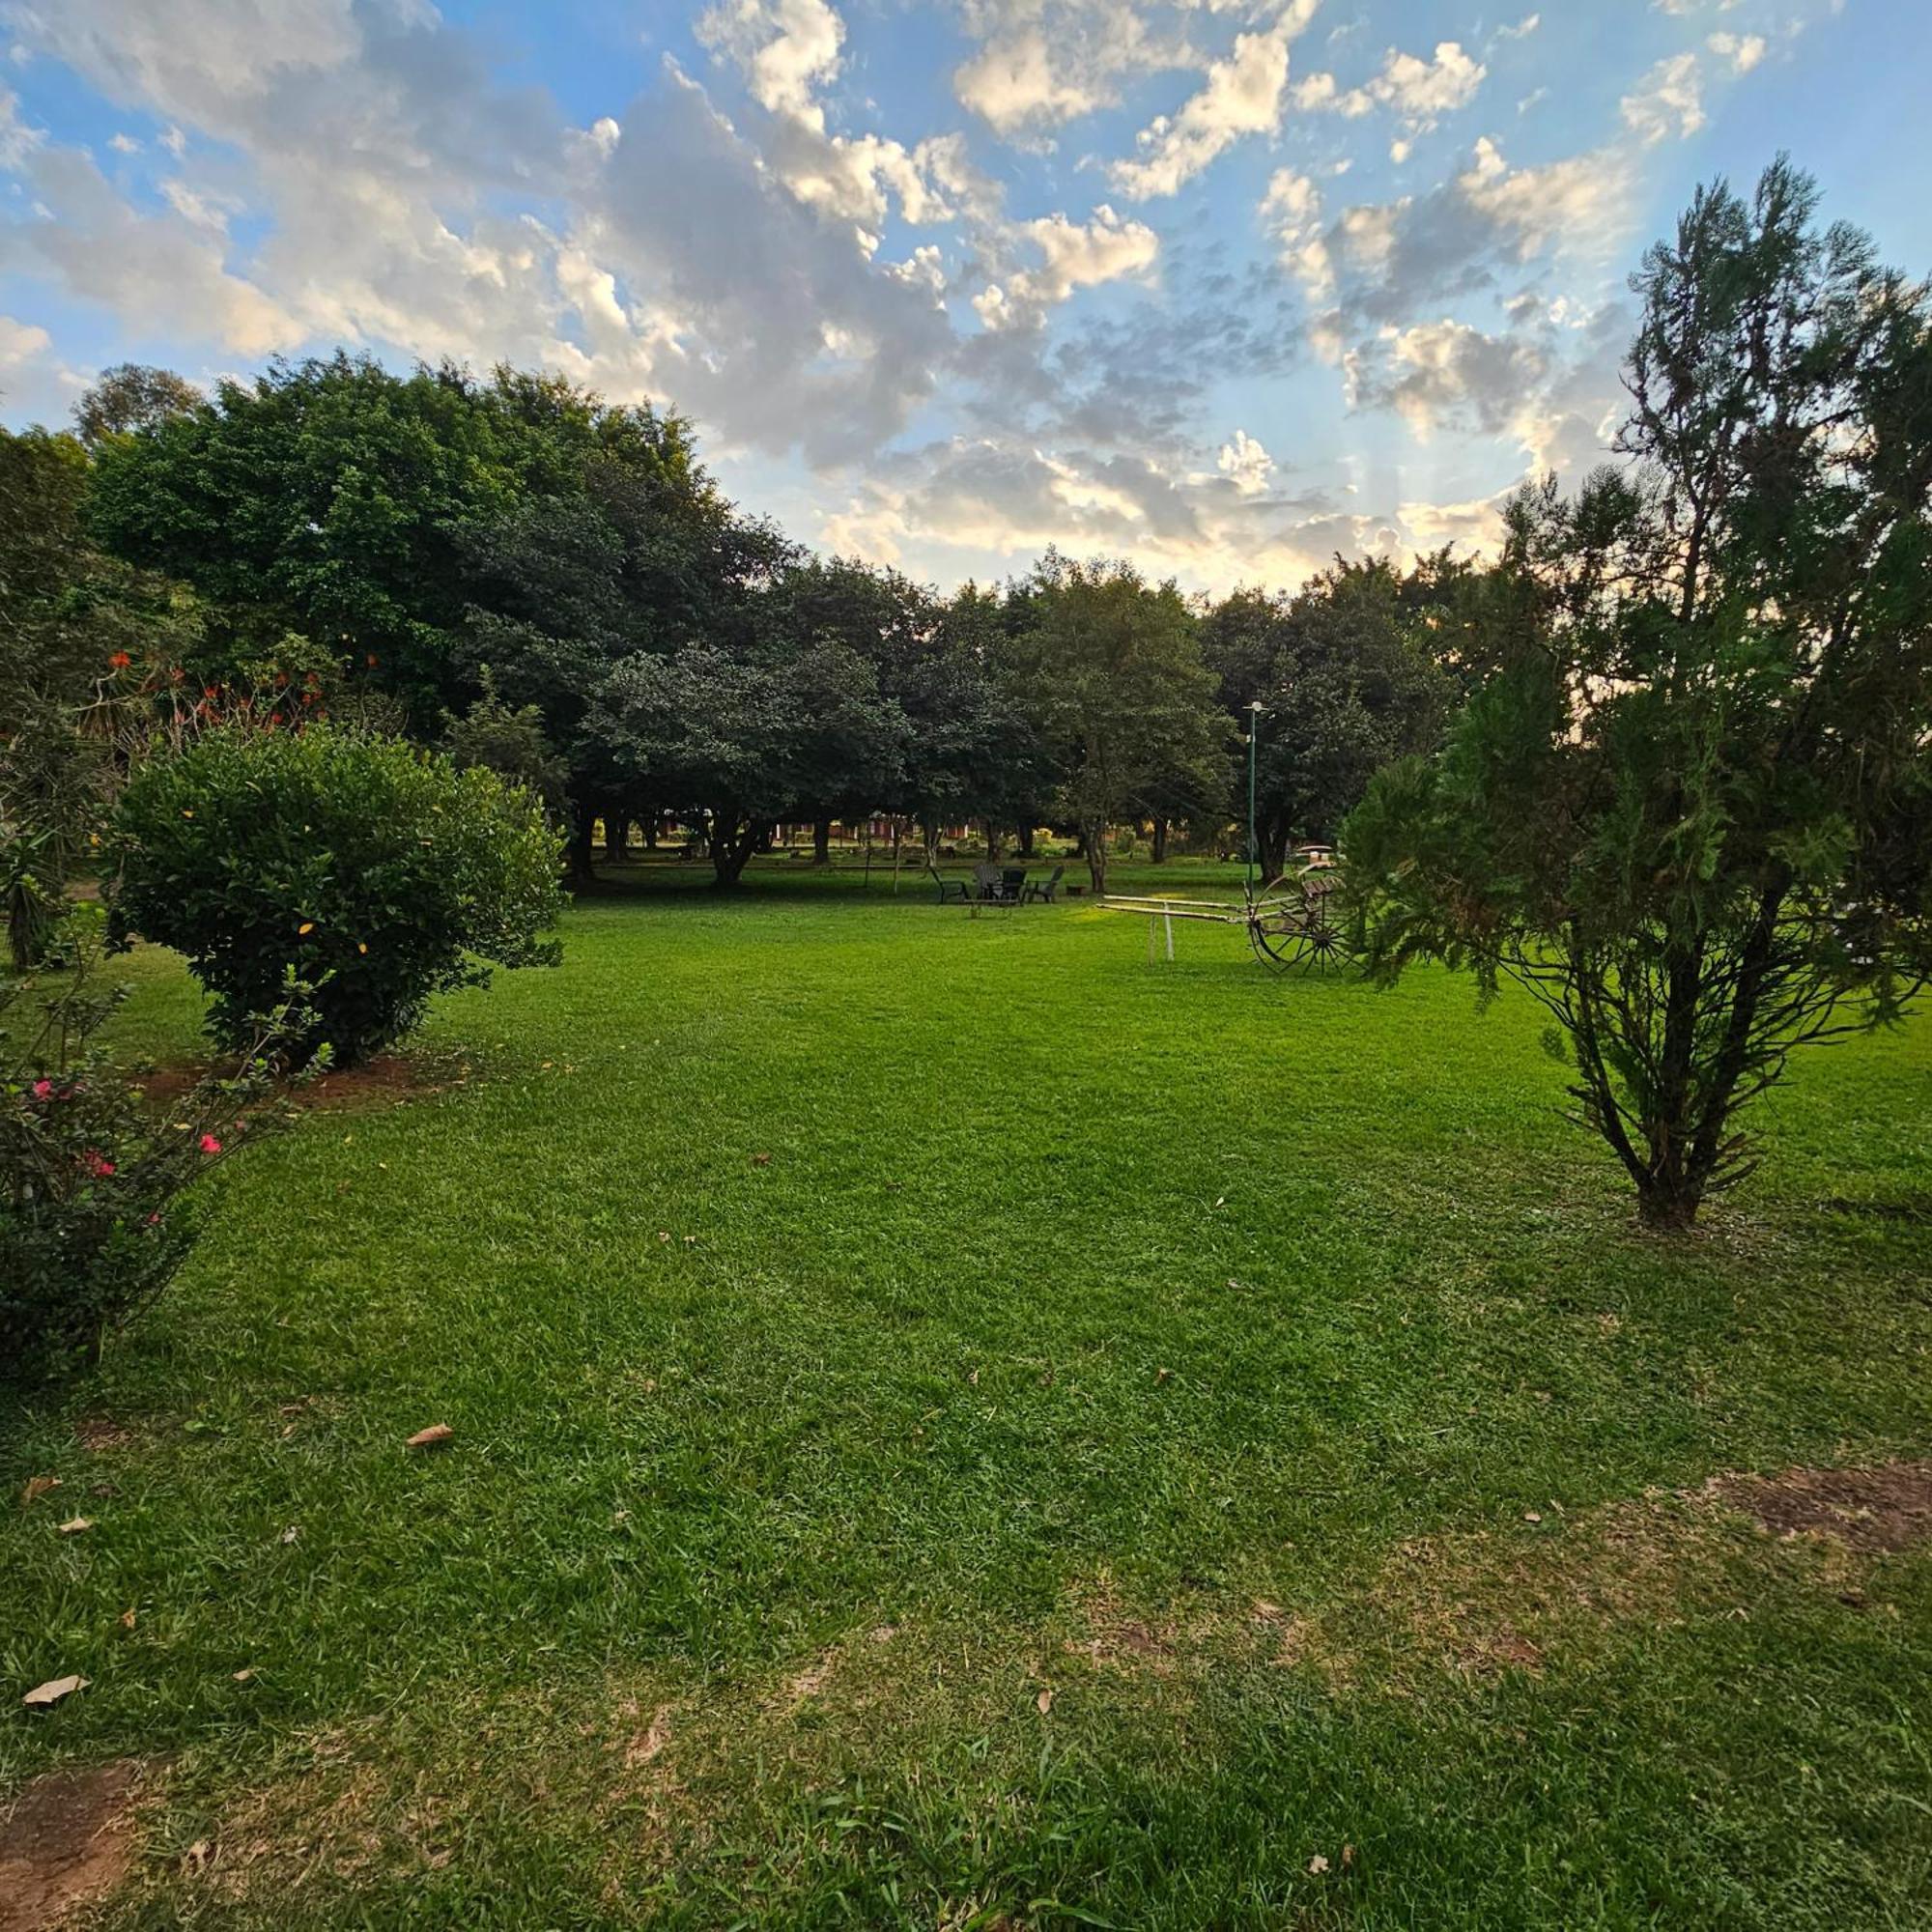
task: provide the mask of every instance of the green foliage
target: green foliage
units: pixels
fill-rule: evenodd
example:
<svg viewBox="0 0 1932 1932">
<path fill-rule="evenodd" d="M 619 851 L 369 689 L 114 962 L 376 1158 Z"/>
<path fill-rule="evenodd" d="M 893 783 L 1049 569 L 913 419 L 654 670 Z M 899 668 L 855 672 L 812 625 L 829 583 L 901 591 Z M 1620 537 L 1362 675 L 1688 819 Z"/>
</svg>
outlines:
<svg viewBox="0 0 1932 1932">
<path fill-rule="evenodd" d="M 88 479 L 86 454 L 73 439 L 36 431 L 17 436 L 0 430 L 0 881 L 5 885 L 9 949 L 16 970 L 41 960 L 69 879 L 102 819 L 126 755 L 142 733 L 138 688 L 153 660 L 184 648 L 197 633 L 194 614 L 166 587 L 99 554 L 84 539 L 80 511 Z"/>
<path fill-rule="evenodd" d="M 657 800 L 704 813 L 717 883 L 735 885 L 767 824 L 781 817 L 812 814 L 832 799 L 886 796 L 898 781 L 907 734 L 904 713 L 880 694 L 874 666 L 844 643 L 819 642 L 798 647 L 780 638 L 762 649 L 735 652 L 695 644 L 665 658 L 640 654 L 624 662 L 605 684 L 588 728 L 625 784 Z"/>
<path fill-rule="evenodd" d="M 101 1030 L 125 997 L 125 987 L 99 988 L 100 909 L 76 906 L 60 917 L 58 975 L 0 978 L 0 1378 L 32 1380 L 97 1354 L 105 1334 L 154 1300 L 176 1273 L 202 1229 L 192 1190 L 209 1169 L 277 1122 L 279 1116 L 259 1104 L 273 1087 L 272 1058 L 304 1025 L 303 988 L 286 981 L 273 1007 L 250 1018 L 240 1062 L 230 1073 L 211 1073 L 156 1114 L 100 1040 Z"/>
<path fill-rule="evenodd" d="M 1009 646 L 1016 682 L 1057 769 L 1057 814 L 1084 832 L 1094 891 L 1106 890 L 1106 828 L 1117 820 L 1150 813 L 1180 817 L 1200 797 L 1224 795 L 1229 781 L 1224 724 L 1212 702 L 1213 677 L 1202 662 L 1197 623 L 1173 582 L 1151 587 L 1128 563 L 1080 565 L 1050 553 L 1031 579 L 1015 589 L 1014 634 Z"/>
<path fill-rule="evenodd" d="M 236 1045 L 292 971 L 317 988 L 301 1050 L 329 1045 L 339 1063 L 353 1064 L 390 1044 L 414 1025 L 434 992 L 488 982 L 487 960 L 508 967 L 555 963 L 558 947 L 543 936 L 556 921 L 559 846 L 536 800 L 480 766 L 459 771 L 444 754 L 324 724 L 298 732 L 217 730 L 143 768 L 119 802 L 109 856 L 118 870 L 113 902 L 116 928 L 182 951 L 214 1000 L 209 1024 L 218 1039 Z"/>
<path fill-rule="evenodd" d="M 532 703 L 512 710 L 498 696 L 494 677 L 485 667 L 482 695 L 462 717 L 446 720 L 445 747 L 458 769 L 482 766 L 540 801 L 553 822 L 561 822 L 567 810 L 568 768 L 547 737 L 541 709 Z"/>
<path fill-rule="evenodd" d="M 90 447 L 98 446 L 105 438 L 134 433 L 192 412 L 206 404 L 202 392 L 181 376 L 164 368 L 124 362 L 105 369 L 73 406 L 72 416 L 79 439 Z"/>
<path fill-rule="evenodd" d="M 1634 468 L 1599 473 L 1571 500 L 1549 486 L 1516 499 L 1490 613 L 1498 670 L 1462 715 L 1439 760 L 1384 774 L 1348 827 L 1348 856 L 1372 969 L 1386 979 L 1419 956 L 1473 967 L 1486 990 L 1507 974 L 1548 1003 L 1575 1049 L 1577 1117 L 1610 1144 L 1655 1225 L 1683 1226 L 1708 1192 L 1743 1177 L 1757 1156 L 1735 1117 L 1782 1075 L 1794 1046 L 1893 1020 L 1932 969 L 1932 305 L 1924 289 L 1878 268 L 1861 235 L 1814 227 L 1812 185 L 1779 161 L 1747 203 L 1722 186 L 1700 192 L 1672 242 L 1654 247 L 1637 281 L 1645 310 L 1628 372 L 1634 408 L 1619 440 Z"/>
<path fill-rule="evenodd" d="M 1382 559 L 1338 563 L 1292 597 L 1240 590 L 1210 610 L 1202 622 L 1204 655 L 1220 679 L 1221 701 L 1245 731 L 1253 700 L 1263 704 L 1256 770 L 1256 834 L 1263 872 L 1271 879 L 1283 871 L 1290 838 L 1330 842 L 1377 772 L 1399 758 L 1434 749 L 1453 701 L 1455 684 L 1434 660 L 1432 627 L 1444 621 L 1443 560 L 1405 577 Z M 1235 816 L 1245 817 L 1246 797 L 1236 797 Z"/>
</svg>

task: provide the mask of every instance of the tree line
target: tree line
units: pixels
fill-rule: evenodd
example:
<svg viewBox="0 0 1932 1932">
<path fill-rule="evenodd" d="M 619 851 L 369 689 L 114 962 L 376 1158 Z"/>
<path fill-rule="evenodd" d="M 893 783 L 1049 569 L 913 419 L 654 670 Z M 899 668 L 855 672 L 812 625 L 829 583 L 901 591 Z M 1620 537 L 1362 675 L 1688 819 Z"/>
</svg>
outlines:
<svg viewBox="0 0 1932 1932">
<path fill-rule="evenodd" d="M 1257 812 L 1265 864 L 1279 871 L 1291 838 L 1330 838 L 1378 765 L 1435 742 L 1457 690 L 1438 639 L 1470 574 L 1440 556 L 1406 573 L 1385 562 L 1341 563 L 1293 595 L 1253 588 L 1208 604 L 1121 560 L 1078 561 L 1052 553 L 1011 582 L 945 595 L 894 570 L 814 554 L 725 498 L 700 462 L 690 424 L 671 411 L 612 405 L 560 378 L 500 367 L 484 379 L 450 364 L 403 374 L 343 354 L 272 367 L 205 397 L 167 371 L 111 370 L 75 410 L 75 434 L 7 436 L 0 469 L 27 514 L 8 517 L 0 569 L 31 551 L 44 584 L 29 626 L 67 640 L 50 655 L 24 638 L 8 653 L 17 690 L 64 662 L 69 704 L 106 716 L 106 701 L 270 714 L 305 705 L 440 745 L 524 781 L 558 816 L 578 877 L 591 872 L 594 830 L 671 819 L 702 831 L 719 884 L 732 885 L 778 821 L 827 822 L 882 813 L 924 834 L 969 819 L 1026 844 L 1039 825 L 1072 834 L 1104 890 L 1110 827 L 1144 825 L 1160 853 L 1174 825 L 1219 832 L 1246 812 L 1241 733 L 1257 699 L 1266 705 Z M 111 611 L 123 675 L 104 684 L 103 618 Z"/>
</svg>

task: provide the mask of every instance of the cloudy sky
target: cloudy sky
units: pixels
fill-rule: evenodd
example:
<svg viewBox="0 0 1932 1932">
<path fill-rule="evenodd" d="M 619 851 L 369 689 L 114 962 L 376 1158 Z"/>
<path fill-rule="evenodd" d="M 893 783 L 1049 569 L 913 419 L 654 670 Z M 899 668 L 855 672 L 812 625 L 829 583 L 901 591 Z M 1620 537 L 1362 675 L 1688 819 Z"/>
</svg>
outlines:
<svg viewBox="0 0 1932 1932">
<path fill-rule="evenodd" d="M 416 357 L 549 365 L 618 398 L 668 401 L 692 416 L 726 487 L 807 540 L 949 583 L 1020 567 L 1049 542 L 1081 554 L 1127 554 L 1192 587 L 1295 582 L 1332 554 L 1480 541 L 1500 493 L 1532 468 L 1587 468 L 1616 414 L 1630 268 L 1700 179 L 1749 178 L 1781 146 L 1821 179 L 1829 213 L 1866 224 L 1901 267 L 1932 267 L 1931 0 L 720 0 L 708 8 L 590 0 L 0 0 L 0 415 L 57 423 L 94 369 L 123 358 L 167 363 L 201 381 L 346 343 L 404 367 Z"/>
</svg>

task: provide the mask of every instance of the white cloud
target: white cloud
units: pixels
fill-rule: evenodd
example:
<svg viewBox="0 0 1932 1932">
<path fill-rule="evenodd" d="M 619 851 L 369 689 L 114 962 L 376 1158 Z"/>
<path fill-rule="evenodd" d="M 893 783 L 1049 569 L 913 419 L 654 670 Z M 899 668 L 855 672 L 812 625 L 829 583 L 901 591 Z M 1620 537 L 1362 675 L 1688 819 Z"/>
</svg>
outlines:
<svg viewBox="0 0 1932 1932">
<path fill-rule="evenodd" d="M 725 0 L 699 17 L 696 31 L 701 43 L 737 63 L 753 97 L 771 113 L 791 115 L 822 128 L 824 115 L 815 98 L 817 89 L 838 72 L 844 29 L 838 14 L 822 0 Z"/>
<path fill-rule="evenodd" d="M 1659 61 L 1645 75 L 1634 92 L 1622 98 L 1621 110 L 1625 123 L 1644 145 L 1654 145 L 1671 137 L 1688 138 L 1702 127 L 1705 119 L 1701 98 L 1701 74 L 1696 55 L 1687 51 Z"/>
<path fill-rule="evenodd" d="M 1198 63 L 1181 33 L 1151 26 L 1137 0 L 963 0 L 964 24 L 979 47 L 952 74 L 954 97 L 1005 137 L 1028 137 L 1117 102 L 1124 80 L 1131 76 Z"/>
<path fill-rule="evenodd" d="M 1259 211 L 1264 225 L 1278 243 L 1281 261 L 1295 274 L 1312 300 L 1326 301 L 1333 294 L 1335 279 L 1333 261 L 1321 228 L 1322 205 L 1319 188 L 1310 176 L 1286 167 L 1273 174 Z"/>
<path fill-rule="evenodd" d="M 1709 50 L 1728 63 L 1733 72 L 1741 74 L 1748 72 L 1761 62 L 1768 50 L 1768 43 L 1764 36 L 1756 34 L 1738 35 L 1728 32 L 1717 32 L 1709 36 L 1705 43 Z"/>
<path fill-rule="evenodd" d="M 1367 115 L 1380 105 L 1393 108 L 1412 133 L 1433 129 L 1442 117 L 1470 103 L 1487 74 L 1487 67 L 1470 57 L 1457 42 L 1442 42 L 1429 60 L 1390 47 L 1378 73 L 1361 86 L 1342 92 L 1331 73 L 1315 73 L 1298 83 L 1293 96 L 1294 104 L 1305 111 L 1331 111 L 1351 119 Z"/>
<path fill-rule="evenodd" d="M 1266 489 L 1268 476 L 1275 467 L 1272 458 L 1262 444 L 1237 427 L 1231 441 L 1223 445 L 1217 453 L 1217 470 L 1232 480 L 1237 491 L 1244 495 L 1253 495 Z"/>
<path fill-rule="evenodd" d="M 1005 41 L 989 43 L 954 72 L 954 93 L 962 104 L 984 118 L 999 133 L 1007 134 L 1035 124 L 1065 122 L 1107 103 L 1110 94 L 1096 85 L 1056 73 L 1044 35 L 1030 29 Z"/>
<path fill-rule="evenodd" d="M 1269 32 L 1239 34 L 1229 56 L 1209 66 L 1204 86 L 1171 117 L 1158 117 L 1137 136 L 1142 157 L 1115 162 L 1110 171 L 1117 185 L 1134 200 L 1172 195 L 1243 135 L 1270 132 L 1279 127 L 1289 69 L 1289 45 L 1313 14 L 1315 0 L 1293 0 Z"/>
<path fill-rule="evenodd" d="M 982 323 L 989 328 L 1037 323 L 1045 309 L 1063 301 L 1077 289 L 1138 275 L 1152 268 L 1160 246 L 1153 231 L 1139 221 L 1122 219 L 1111 207 L 1101 204 L 1087 223 L 1076 223 L 1062 213 L 1012 225 L 1009 238 L 1037 251 L 1040 261 L 1008 275 L 1004 287 L 993 285 L 974 302 Z"/>
</svg>

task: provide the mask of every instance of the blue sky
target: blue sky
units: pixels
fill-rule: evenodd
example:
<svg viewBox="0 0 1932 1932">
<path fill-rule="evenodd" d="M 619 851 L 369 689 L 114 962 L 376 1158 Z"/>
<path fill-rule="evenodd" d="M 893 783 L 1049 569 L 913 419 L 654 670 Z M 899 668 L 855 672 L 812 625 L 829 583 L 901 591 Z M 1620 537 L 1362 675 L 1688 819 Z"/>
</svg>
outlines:
<svg viewBox="0 0 1932 1932">
<path fill-rule="evenodd" d="M 625 401 L 648 396 L 690 413 L 725 486 L 811 544 L 894 563 L 944 584 L 1020 569 L 1044 547 L 1128 556 L 1191 587 L 1296 582 L 1332 554 L 1482 544 L 1503 494 L 1528 472 L 1581 473 L 1615 424 L 1631 268 L 1701 179 L 1748 180 L 1780 148 L 1818 177 L 1828 214 L 1870 227 L 1888 259 L 1918 274 L 1932 263 L 1924 76 L 1932 71 L 1932 6 L 1921 0 L 725 0 L 693 9 L 600 0 L 0 0 L 0 414 L 57 422 L 95 369 L 123 358 L 164 362 L 202 382 L 344 343 L 403 366 L 419 357 L 546 364 Z"/>
</svg>

